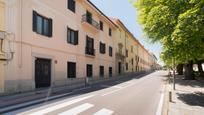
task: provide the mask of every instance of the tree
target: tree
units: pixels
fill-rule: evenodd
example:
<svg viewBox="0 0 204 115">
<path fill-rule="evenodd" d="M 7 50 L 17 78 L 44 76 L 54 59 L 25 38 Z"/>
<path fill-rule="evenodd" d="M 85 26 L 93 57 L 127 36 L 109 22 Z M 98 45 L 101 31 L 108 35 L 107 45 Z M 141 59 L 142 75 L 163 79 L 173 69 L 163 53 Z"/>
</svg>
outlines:
<svg viewBox="0 0 204 115">
<path fill-rule="evenodd" d="M 139 21 L 143 26 L 145 32 L 149 38 L 153 42 L 161 42 L 164 48 L 161 56 L 164 61 L 168 64 L 172 64 L 171 60 L 172 58 L 176 59 L 177 64 L 184 64 L 185 68 L 185 75 L 186 79 L 194 79 L 193 72 L 193 64 L 196 60 L 200 60 L 204 59 L 204 4 L 204 0 L 137 0 L 135 5 L 138 10 L 139 14 Z"/>
</svg>

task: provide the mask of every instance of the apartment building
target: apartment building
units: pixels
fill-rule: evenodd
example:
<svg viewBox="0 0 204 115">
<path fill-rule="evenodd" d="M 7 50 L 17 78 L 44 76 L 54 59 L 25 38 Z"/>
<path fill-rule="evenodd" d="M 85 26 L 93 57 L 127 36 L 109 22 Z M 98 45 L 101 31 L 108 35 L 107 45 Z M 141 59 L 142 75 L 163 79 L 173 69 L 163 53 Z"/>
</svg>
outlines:
<svg viewBox="0 0 204 115">
<path fill-rule="evenodd" d="M 118 25 L 118 29 L 116 33 L 117 34 L 116 41 L 115 50 L 116 48 L 116 72 L 119 74 L 124 73 L 135 72 L 140 71 L 143 65 L 140 63 L 141 57 L 144 57 L 144 50 L 142 46 L 139 42 L 125 26 L 119 19 L 111 19 Z"/>
<path fill-rule="evenodd" d="M 4 17 L 5 13 L 5 2 L 2 0 L 0 0 L 0 32 L 3 31 L 5 31 L 5 21 Z M 3 69 L 4 71 L 3 62 L 0 61 L 0 93 L 3 89 L 3 84 L 4 86 L 3 78 L 4 73 Z M 0 33 L 0 44 L 2 44 L 2 38 L 1 40 L 2 35 Z M 1 56 L 2 52 L 0 50 L 0 59 L 2 55 Z M 0 46 L 1 48 L 2 46 L 3 45 Z"/>
<path fill-rule="evenodd" d="M 123 73 L 135 72 L 139 71 L 143 71 L 152 70 L 155 65 L 157 60 L 156 61 L 155 56 L 144 48 L 144 47 L 132 34 L 119 19 L 116 19 L 112 18 L 112 19 L 116 24 L 118 27 L 116 34 L 116 43 L 115 47 L 116 51 L 116 73 L 120 74 Z"/>
<path fill-rule="evenodd" d="M 21 92 L 33 90 L 40 88 L 49 87 L 53 84 L 61 86 L 70 79 L 104 77 L 111 77 L 120 74 L 145 70 L 151 70 L 150 65 L 156 63 L 150 54 L 127 29 L 119 19 L 110 19 L 104 14 L 92 3 L 88 0 L 59 0 L 42 0 L 0 0 L 0 38 L 1 42 L 0 59 L 0 93 Z"/>
<path fill-rule="evenodd" d="M 5 11 L 1 10 L 1 29 L 5 23 L 5 37 L 3 41 L 2 50 L 3 50 L 0 63 L 1 70 L 0 92 L 15 92 L 32 90 L 38 88 L 48 87 L 52 84 L 56 84 L 55 81 L 67 82 L 65 81 L 70 78 L 99 77 L 110 77 L 115 74 L 115 58 L 114 51 L 115 53 L 114 44 L 115 36 L 114 32 L 117 30 L 117 26 L 95 6 L 89 0 L 59 0 L 42 0 L 1 0 L 1 9 L 5 7 Z"/>
</svg>

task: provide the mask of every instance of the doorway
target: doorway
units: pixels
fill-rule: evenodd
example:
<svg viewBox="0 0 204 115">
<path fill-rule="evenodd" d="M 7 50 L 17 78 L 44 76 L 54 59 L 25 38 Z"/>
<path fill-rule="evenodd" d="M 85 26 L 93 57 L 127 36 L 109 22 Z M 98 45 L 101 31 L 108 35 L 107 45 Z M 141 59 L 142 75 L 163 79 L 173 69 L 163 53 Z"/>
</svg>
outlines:
<svg viewBox="0 0 204 115">
<path fill-rule="evenodd" d="M 51 81 L 51 60 L 49 59 L 36 58 L 35 63 L 35 84 L 36 88 L 39 88 L 50 87 Z"/>
<path fill-rule="evenodd" d="M 119 62 L 118 65 L 118 74 L 121 74 L 121 70 L 122 66 L 121 67 L 121 62 Z"/>
</svg>

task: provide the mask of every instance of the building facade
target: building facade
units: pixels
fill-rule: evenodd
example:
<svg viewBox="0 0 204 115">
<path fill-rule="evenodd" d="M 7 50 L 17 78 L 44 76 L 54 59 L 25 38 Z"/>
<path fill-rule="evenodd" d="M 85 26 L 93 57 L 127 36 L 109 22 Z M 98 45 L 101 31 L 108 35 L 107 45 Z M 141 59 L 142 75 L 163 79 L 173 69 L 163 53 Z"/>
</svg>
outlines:
<svg viewBox="0 0 204 115">
<path fill-rule="evenodd" d="M 141 66 L 140 61 L 144 56 L 144 47 L 140 48 L 141 45 L 125 27 L 121 22 L 114 22 L 100 11 L 97 7 L 88 0 L 59 0 L 42 0 L 0 0 L 0 11 L 1 15 L 0 20 L 0 30 L 4 31 L 4 38 L 1 38 L 0 67 L 0 93 L 19 92 L 28 91 L 40 88 L 49 87 L 53 84 L 59 83 L 59 85 L 69 79 L 92 77 L 109 77 L 124 73 L 125 72 L 132 72 L 151 69 L 150 68 Z"/>
</svg>

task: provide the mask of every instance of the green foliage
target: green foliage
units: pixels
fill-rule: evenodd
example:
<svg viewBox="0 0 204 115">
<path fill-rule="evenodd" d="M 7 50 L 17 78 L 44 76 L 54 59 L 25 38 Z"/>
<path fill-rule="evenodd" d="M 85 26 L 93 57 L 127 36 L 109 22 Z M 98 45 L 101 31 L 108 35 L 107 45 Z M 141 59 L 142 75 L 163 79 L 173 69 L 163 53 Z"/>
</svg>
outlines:
<svg viewBox="0 0 204 115">
<path fill-rule="evenodd" d="M 173 56 L 177 61 L 177 63 L 187 63 L 192 60 L 194 61 L 197 60 L 204 59 L 204 0 L 138 0 L 135 2 L 135 6 L 138 10 L 139 14 L 139 21 L 143 26 L 144 30 L 149 38 L 153 42 L 161 42 L 163 45 L 163 52 L 161 53 L 161 57 L 168 66 L 171 62 Z"/>
</svg>

